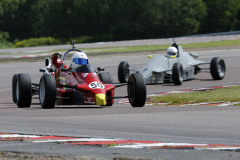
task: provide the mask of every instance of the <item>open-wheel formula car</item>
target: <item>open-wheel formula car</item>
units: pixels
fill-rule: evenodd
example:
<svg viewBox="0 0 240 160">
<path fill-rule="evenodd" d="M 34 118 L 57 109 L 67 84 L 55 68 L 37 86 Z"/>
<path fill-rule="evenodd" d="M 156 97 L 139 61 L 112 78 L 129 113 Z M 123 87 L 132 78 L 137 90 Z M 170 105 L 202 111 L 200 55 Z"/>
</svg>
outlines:
<svg viewBox="0 0 240 160">
<path fill-rule="evenodd" d="M 98 67 L 98 72 L 89 64 L 88 60 L 80 59 L 72 59 L 72 61 L 79 62 L 85 62 L 85 64 L 75 68 L 67 67 L 65 63 L 66 55 L 70 52 L 85 53 L 80 50 L 74 48 L 74 41 L 71 42 L 73 48 L 66 51 L 63 55 L 58 53 L 54 53 L 51 58 L 52 59 L 46 58 L 45 61 L 45 68 L 39 70 L 44 73 L 41 78 L 39 83 L 32 83 L 31 80 L 30 75 L 26 73 L 14 74 L 12 81 L 12 98 L 13 100 L 19 108 L 25 108 L 30 107 L 32 102 L 32 98 L 36 98 L 39 99 L 42 108 L 47 109 L 53 108 L 57 105 L 91 105 L 110 106 L 114 103 L 114 99 L 119 98 L 124 98 L 128 97 L 130 104 L 134 107 L 142 107 L 145 105 L 146 97 L 146 86 L 143 78 L 141 74 L 137 73 L 131 74 L 128 79 L 127 83 L 113 84 L 113 79 L 109 72 L 99 72 L 105 69 Z M 116 87 L 121 87 L 127 84 L 128 96 L 120 97 L 114 97 L 114 91 Z"/>
<path fill-rule="evenodd" d="M 121 83 L 126 83 L 131 71 L 137 73 L 141 73 L 145 80 L 145 84 L 154 84 L 172 82 L 176 85 L 181 85 L 184 80 L 189 80 L 194 79 L 195 75 L 201 72 L 209 72 L 210 70 L 211 75 L 214 80 L 221 80 L 224 78 L 226 70 L 224 61 L 221 57 L 216 57 L 212 58 L 211 62 L 205 62 L 197 59 L 198 57 L 197 53 L 192 53 L 183 51 L 182 47 L 178 45 L 174 42 L 172 46 L 168 48 L 167 56 L 159 55 L 154 56 L 151 61 L 147 64 L 140 70 L 133 69 L 129 66 L 128 62 L 124 61 L 120 62 L 118 69 L 118 78 Z M 210 64 L 210 68 L 200 68 L 200 65 L 204 64 Z"/>
</svg>

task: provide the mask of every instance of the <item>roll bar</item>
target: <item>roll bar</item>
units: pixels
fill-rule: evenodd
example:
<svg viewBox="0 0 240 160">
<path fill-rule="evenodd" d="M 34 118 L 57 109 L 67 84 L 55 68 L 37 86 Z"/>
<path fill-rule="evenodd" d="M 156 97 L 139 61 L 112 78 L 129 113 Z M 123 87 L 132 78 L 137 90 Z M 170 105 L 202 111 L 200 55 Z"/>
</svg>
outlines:
<svg viewBox="0 0 240 160">
<path fill-rule="evenodd" d="M 76 49 L 74 45 L 75 45 L 75 40 L 72 40 L 70 44 L 71 46 L 72 44 L 72 49 L 67 49 L 69 50 L 65 51 L 62 57 L 62 64 L 61 68 L 64 68 L 65 60 L 66 55 L 70 52 L 72 51 L 83 52 L 81 50 L 77 49 Z"/>
</svg>

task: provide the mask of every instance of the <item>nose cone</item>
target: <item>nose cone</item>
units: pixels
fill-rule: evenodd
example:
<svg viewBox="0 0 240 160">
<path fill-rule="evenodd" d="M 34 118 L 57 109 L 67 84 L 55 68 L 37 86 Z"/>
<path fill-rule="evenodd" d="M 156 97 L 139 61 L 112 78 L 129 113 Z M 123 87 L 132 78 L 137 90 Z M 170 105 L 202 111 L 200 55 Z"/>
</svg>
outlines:
<svg viewBox="0 0 240 160">
<path fill-rule="evenodd" d="M 106 95 L 104 94 L 97 94 L 95 95 L 96 101 L 96 105 L 106 105 Z"/>
</svg>

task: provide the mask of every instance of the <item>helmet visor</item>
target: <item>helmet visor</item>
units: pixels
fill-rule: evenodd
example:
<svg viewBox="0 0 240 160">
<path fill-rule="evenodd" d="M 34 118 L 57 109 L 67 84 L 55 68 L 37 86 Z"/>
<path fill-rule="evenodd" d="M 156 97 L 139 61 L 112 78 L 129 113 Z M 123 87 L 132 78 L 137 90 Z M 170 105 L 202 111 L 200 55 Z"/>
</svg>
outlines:
<svg viewBox="0 0 240 160">
<path fill-rule="evenodd" d="M 84 65 L 88 64 L 88 59 L 78 58 L 73 58 L 73 61 L 75 64 Z"/>
<path fill-rule="evenodd" d="M 177 54 L 173 52 L 168 52 L 168 55 L 170 55 L 173 56 L 171 55 L 175 56 Z"/>
</svg>

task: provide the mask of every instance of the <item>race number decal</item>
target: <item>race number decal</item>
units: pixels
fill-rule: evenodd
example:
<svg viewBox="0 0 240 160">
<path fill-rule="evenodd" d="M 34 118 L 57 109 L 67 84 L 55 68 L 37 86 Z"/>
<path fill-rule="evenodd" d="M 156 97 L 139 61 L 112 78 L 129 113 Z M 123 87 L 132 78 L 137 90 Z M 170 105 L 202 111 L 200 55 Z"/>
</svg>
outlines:
<svg viewBox="0 0 240 160">
<path fill-rule="evenodd" d="M 93 82 L 89 84 L 89 88 L 96 89 L 104 89 L 105 88 L 104 85 L 100 84 L 102 83 L 97 82 Z"/>
</svg>

